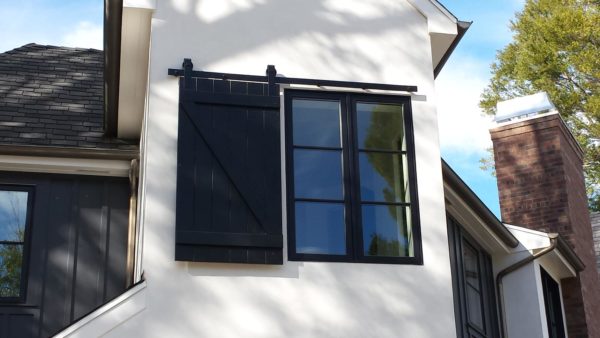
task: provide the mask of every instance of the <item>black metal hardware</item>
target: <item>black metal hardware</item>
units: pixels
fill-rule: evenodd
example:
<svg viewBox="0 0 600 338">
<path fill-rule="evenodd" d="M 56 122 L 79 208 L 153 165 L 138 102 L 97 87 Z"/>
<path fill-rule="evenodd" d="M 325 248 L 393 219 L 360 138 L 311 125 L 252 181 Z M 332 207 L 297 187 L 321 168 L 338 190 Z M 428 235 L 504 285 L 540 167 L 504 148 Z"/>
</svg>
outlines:
<svg viewBox="0 0 600 338">
<path fill-rule="evenodd" d="M 417 86 L 409 85 L 401 85 L 374 83 L 328 80 L 300 78 L 276 77 L 277 72 L 274 65 L 267 65 L 266 76 L 214 72 L 196 71 L 192 70 L 193 65 L 190 59 L 184 59 L 183 69 L 168 69 L 168 75 L 174 76 L 185 77 L 185 87 L 189 89 L 192 84 L 192 78 L 204 78 L 252 82 L 265 82 L 269 84 L 269 95 L 272 96 L 279 93 L 275 86 L 278 84 L 288 84 L 311 85 L 321 87 L 326 87 L 347 88 L 369 90 L 381 90 L 405 92 L 413 93 L 418 91 Z"/>
<path fill-rule="evenodd" d="M 185 58 L 182 65 L 184 76 L 184 84 L 185 88 L 189 89 L 192 88 L 192 74 L 193 64 L 190 58 Z"/>
</svg>

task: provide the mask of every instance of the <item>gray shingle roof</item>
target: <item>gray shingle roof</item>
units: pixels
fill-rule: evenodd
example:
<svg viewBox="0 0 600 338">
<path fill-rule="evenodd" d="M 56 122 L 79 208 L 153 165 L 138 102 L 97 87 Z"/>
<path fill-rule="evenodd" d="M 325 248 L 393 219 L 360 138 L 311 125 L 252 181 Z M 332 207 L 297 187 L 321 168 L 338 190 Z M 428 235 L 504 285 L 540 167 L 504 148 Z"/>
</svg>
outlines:
<svg viewBox="0 0 600 338">
<path fill-rule="evenodd" d="M 73 48 L 29 44 L 0 54 L 0 145 L 24 145 L 112 149 L 137 149 L 137 142 L 104 137 L 103 132 L 103 82 L 104 56 L 101 50 Z"/>
</svg>

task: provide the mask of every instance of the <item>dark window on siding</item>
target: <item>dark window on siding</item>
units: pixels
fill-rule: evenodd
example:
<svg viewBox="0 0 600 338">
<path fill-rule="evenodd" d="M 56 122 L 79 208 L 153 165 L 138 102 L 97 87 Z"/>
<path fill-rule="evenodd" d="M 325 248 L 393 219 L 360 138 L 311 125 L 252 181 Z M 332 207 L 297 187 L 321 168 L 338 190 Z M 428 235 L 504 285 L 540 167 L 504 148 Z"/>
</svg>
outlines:
<svg viewBox="0 0 600 338">
<path fill-rule="evenodd" d="M 24 187 L 0 185 L 0 301 L 9 302 L 18 302 L 23 300 L 25 294 L 26 282 L 26 245 L 28 236 L 32 198 L 32 190 L 28 187 Z"/>
<path fill-rule="evenodd" d="M 448 216 L 448 225 L 449 243 L 452 273 L 456 324 L 458 337 L 482 337 L 489 338 L 498 337 L 498 330 L 495 298 L 494 293 L 494 284 L 491 259 L 488 253 L 471 238 L 455 220 Z"/>
<path fill-rule="evenodd" d="M 542 268 L 540 268 L 544 298 L 545 309 L 549 336 L 551 338 L 564 338 L 565 334 L 561 303 L 560 289 L 558 283 Z"/>
<path fill-rule="evenodd" d="M 288 211 L 289 260 L 332 261 L 422 264 L 414 158 L 410 97 L 287 90 L 285 98 L 287 190 Z"/>
</svg>

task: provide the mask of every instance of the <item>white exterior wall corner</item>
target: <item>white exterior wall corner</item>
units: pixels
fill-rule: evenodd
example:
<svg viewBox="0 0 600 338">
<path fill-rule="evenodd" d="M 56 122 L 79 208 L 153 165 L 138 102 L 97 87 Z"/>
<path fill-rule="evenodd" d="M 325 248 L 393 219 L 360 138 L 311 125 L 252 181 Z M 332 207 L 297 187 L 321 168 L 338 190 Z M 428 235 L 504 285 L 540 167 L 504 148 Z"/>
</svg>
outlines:
<svg viewBox="0 0 600 338">
<path fill-rule="evenodd" d="M 505 276 L 503 283 L 504 306 L 505 318 L 507 329 L 506 333 L 508 337 L 548 337 L 543 308 L 544 304 L 541 289 L 541 282 L 539 279 L 539 268 L 533 263 L 531 263 Z"/>
<path fill-rule="evenodd" d="M 150 65 L 149 104 L 144 132 L 146 142 L 144 170 L 143 227 L 143 266 L 147 283 L 146 310 L 109 333 L 108 337 L 142 336 L 147 337 L 275 337 L 289 336 L 384 337 L 403 335 L 409 337 L 447 337 L 455 333 L 452 289 L 441 170 L 430 41 L 426 19 L 406 0 L 298 0 L 278 1 L 256 0 L 237 1 L 229 0 L 199 1 L 173 0 L 158 2 L 153 20 Z M 180 68 L 183 58 L 191 58 L 195 69 L 250 74 L 264 74 L 267 64 L 273 64 L 285 76 L 414 85 L 419 87 L 418 95 L 413 96 L 413 111 L 424 264 L 420 266 L 404 265 L 297 262 L 288 262 L 285 256 L 283 266 L 186 263 L 174 261 L 178 93 L 178 80 L 167 75 L 167 68 Z"/>
<path fill-rule="evenodd" d="M 554 250 L 519 269 L 506 275 L 503 280 L 503 297 L 505 304 L 505 314 L 508 337 L 541 337 L 545 338 L 549 336 L 548 332 L 540 268 L 544 268 L 559 285 L 562 278 L 576 277 L 576 271 L 558 251 Z M 493 256 L 493 263 L 494 275 L 511 265 L 542 250 L 551 244 L 548 234 L 541 232 L 512 225 L 504 224 L 519 241 L 519 246 L 515 248 L 508 254 L 497 254 Z M 561 304 L 564 319 L 564 307 L 561 294 Z"/>
</svg>

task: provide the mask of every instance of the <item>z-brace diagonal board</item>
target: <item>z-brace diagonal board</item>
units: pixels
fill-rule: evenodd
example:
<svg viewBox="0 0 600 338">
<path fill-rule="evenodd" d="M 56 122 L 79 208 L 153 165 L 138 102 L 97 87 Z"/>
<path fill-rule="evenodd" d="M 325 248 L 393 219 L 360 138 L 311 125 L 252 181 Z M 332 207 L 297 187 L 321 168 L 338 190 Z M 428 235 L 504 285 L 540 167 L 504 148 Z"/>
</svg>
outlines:
<svg viewBox="0 0 600 338">
<path fill-rule="evenodd" d="M 215 135 L 215 131 L 211 129 L 211 114 L 216 113 L 211 111 L 211 106 L 186 101 L 181 103 L 180 107 L 192 124 L 198 135 L 207 146 L 214 159 L 220 167 L 254 217 L 265 233 L 271 232 L 264 226 L 268 219 L 266 208 L 276 208 L 280 205 L 272 206 L 265 205 L 264 201 L 259 200 L 255 191 L 260 189 L 257 185 L 261 184 L 261 177 L 248 177 L 251 173 L 243 171 L 236 159 L 240 158 L 229 148 Z M 247 108 L 246 116 L 253 114 L 258 115 L 263 119 L 263 115 L 269 113 L 264 109 L 253 109 Z"/>
</svg>

